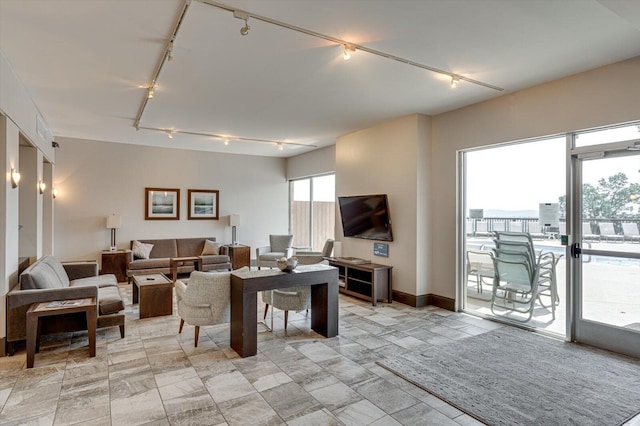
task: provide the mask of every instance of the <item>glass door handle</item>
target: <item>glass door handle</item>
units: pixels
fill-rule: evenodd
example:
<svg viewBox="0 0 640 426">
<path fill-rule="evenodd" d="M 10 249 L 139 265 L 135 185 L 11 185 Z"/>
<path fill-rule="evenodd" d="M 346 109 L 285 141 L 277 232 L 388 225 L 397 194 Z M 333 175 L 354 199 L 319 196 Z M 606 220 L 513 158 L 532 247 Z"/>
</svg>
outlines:
<svg viewBox="0 0 640 426">
<path fill-rule="evenodd" d="M 573 243 L 571 246 L 571 256 L 574 258 L 579 258 L 581 253 L 581 249 L 579 243 Z"/>
</svg>

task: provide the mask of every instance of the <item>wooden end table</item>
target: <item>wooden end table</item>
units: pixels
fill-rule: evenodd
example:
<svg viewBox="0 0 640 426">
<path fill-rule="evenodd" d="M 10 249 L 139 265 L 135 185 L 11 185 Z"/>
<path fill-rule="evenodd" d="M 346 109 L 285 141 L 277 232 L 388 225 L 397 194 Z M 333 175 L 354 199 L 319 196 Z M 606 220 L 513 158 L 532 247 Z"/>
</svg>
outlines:
<svg viewBox="0 0 640 426">
<path fill-rule="evenodd" d="M 173 311 L 173 283 L 163 274 L 148 274 L 146 275 L 134 275 L 132 281 L 132 292 L 133 304 L 139 303 L 139 319 L 148 318 L 157 316 L 172 315 Z"/>
<path fill-rule="evenodd" d="M 97 316 L 96 297 L 69 300 L 35 303 L 30 306 L 26 313 L 27 323 L 27 368 L 33 368 L 35 356 L 39 349 L 41 326 L 41 318 L 58 315 L 75 313 L 80 312 L 85 312 L 86 316 L 89 342 L 89 357 L 95 357 L 96 351 L 96 336 Z"/>
<path fill-rule="evenodd" d="M 250 255 L 251 247 L 249 246 L 237 244 L 235 245 L 231 244 L 229 245 L 224 245 L 222 248 L 230 258 L 233 270 L 235 270 L 245 266 L 250 267 Z"/>
<path fill-rule="evenodd" d="M 115 251 L 103 251 L 101 257 L 102 263 L 101 274 L 112 274 L 116 275 L 117 281 L 122 282 L 127 281 L 126 268 L 127 270 L 127 263 L 131 250 L 119 250 Z"/>
<path fill-rule="evenodd" d="M 172 281 L 174 284 L 177 280 L 178 274 L 178 266 L 182 266 L 186 263 L 191 262 L 194 264 L 194 269 L 199 271 L 200 269 L 201 271 L 202 259 L 200 256 L 187 256 L 183 257 L 174 257 L 170 258 L 170 266 L 172 277 Z"/>
</svg>

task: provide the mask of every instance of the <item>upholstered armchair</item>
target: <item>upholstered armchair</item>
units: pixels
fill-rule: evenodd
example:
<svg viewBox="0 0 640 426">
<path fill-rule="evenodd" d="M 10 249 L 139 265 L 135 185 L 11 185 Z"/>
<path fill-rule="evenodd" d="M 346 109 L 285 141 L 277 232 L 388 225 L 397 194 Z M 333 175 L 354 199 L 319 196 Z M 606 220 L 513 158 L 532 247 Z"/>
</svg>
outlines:
<svg viewBox="0 0 640 426">
<path fill-rule="evenodd" d="M 311 286 L 302 286 L 287 289 L 266 291 L 262 292 L 262 300 L 266 304 L 265 308 L 264 317 L 265 320 L 270 304 L 274 308 L 279 309 L 284 311 L 284 329 L 287 330 L 288 318 L 288 311 L 293 310 L 297 312 L 310 309 L 311 305 Z"/>
<path fill-rule="evenodd" d="M 256 248 L 256 258 L 258 269 L 262 267 L 270 267 L 268 268 L 276 267 L 276 260 L 282 257 L 290 258 L 293 254 L 293 235 L 269 235 L 270 245 L 268 246 Z"/>
<path fill-rule="evenodd" d="M 326 258 L 331 257 L 333 249 L 334 241 L 333 239 L 327 239 L 321 252 L 305 251 L 296 251 L 295 255 L 298 260 L 298 264 L 304 265 L 320 263 Z"/>
<path fill-rule="evenodd" d="M 230 276 L 231 272 L 209 272 L 193 271 L 190 275 L 188 283 L 178 280 L 175 285 L 178 313 L 180 319 L 179 333 L 181 333 L 185 322 L 195 327 L 194 347 L 198 346 L 199 330 L 200 326 L 222 324 L 230 322 Z M 243 267 L 237 271 L 248 271 L 249 267 Z"/>
</svg>

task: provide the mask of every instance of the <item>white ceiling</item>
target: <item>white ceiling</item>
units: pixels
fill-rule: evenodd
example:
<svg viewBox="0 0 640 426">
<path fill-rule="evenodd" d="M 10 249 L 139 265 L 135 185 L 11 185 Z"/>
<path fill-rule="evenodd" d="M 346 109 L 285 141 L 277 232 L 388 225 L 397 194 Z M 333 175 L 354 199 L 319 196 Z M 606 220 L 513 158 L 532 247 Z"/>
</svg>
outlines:
<svg viewBox="0 0 640 426">
<path fill-rule="evenodd" d="M 155 97 L 147 105 L 139 125 L 250 138 L 291 141 L 309 146 L 288 146 L 280 152 L 272 144 L 232 141 L 229 146 L 209 137 L 176 134 L 172 140 L 161 132 L 134 129 L 134 122 L 184 4 L 183 0 L 0 0 L 0 48 L 32 95 L 55 136 L 245 154 L 289 157 L 335 143 L 335 138 L 385 120 L 413 113 L 437 114 L 593 68 L 640 55 L 640 0 L 227 0 L 224 4 L 504 88 L 503 92 L 465 82 L 451 90 L 449 77 L 358 51 L 349 62 L 342 59 L 342 46 L 250 18 L 250 35 L 242 36 L 239 30 L 245 24 L 230 12 L 193 0 L 178 33 L 170 62 L 166 62 L 158 80 Z"/>
</svg>

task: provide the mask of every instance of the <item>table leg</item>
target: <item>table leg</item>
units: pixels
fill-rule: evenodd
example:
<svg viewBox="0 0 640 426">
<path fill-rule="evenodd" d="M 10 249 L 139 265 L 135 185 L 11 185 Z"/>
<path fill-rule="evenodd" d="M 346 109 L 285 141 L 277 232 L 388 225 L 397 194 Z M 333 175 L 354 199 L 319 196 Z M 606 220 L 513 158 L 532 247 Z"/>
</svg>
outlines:
<svg viewBox="0 0 640 426">
<path fill-rule="evenodd" d="M 325 337 L 334 337 L 338 335 L 338 281 L 330 283 L 317 284 L 311 286 L 311 328 Z"/>
<path fill-rule="evenodd" d="M 178 274 L 178 262 L 172 262 L 171 264 L 172 282 L 175 284 L 177 280 Z"/>
<path fill-rule="evenodd" d="M 36 315 L 32 314 L 28 314 L 27 317 L 27 356 L 27 368 L 33 368 L 36 348 L 36 343 L 37 331 L 39 319 Z"/>
<path fill-rule="evenodd" d="M 231 285 L 231 310 L 230 341 L 231 347 L 242 357 L 247 357 L 257 355 L 257 323 L 256 319 L 257 305 L 257 293 L 244 293 L 242 286 Z"/>
<path fill-rule="evenodd" d="M 139 289 L 135 281 L 136 280 L 132 280 L 132 302 L 133 304 L 137 304 L 139 299 Z"/>
<path fill-rule="evenodd" d="M 96 305 L 91 305 L 93 306 L 87 307 L 86 314 L 87 325 L 89 344 L 89 357 L 95 357 L 96 353 L 96 336 L 97 316 Z"/>
</svg>

